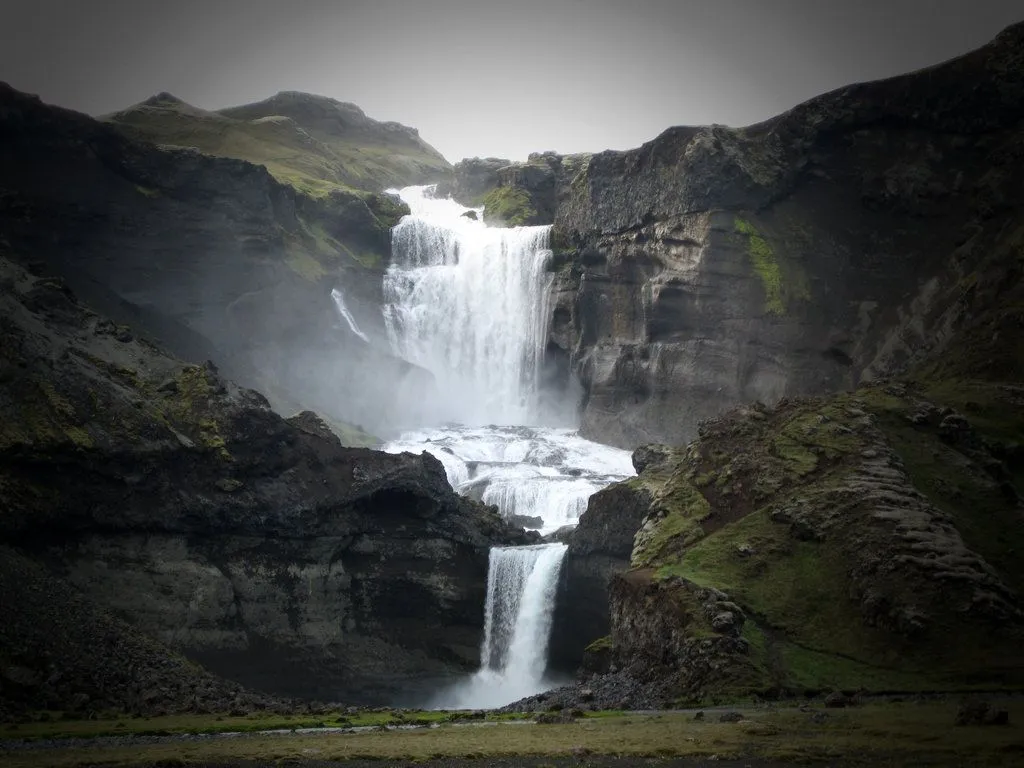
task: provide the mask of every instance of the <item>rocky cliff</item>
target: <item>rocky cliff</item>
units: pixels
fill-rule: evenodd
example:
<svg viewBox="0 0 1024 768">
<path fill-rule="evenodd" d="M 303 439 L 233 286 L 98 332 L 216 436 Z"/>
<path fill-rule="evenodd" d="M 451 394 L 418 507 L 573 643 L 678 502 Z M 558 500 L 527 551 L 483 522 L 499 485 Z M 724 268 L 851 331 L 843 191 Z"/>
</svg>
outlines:
<svg viewBox="0 0 1024 768">
<path fill-rule="evenodd" d="M 42 102 L 0 85 L 0 233 L 17 255 L 48 266 L 98 311 L 155 339 L 179 356 L 196 362 L 212 358 L 233 378 L 264 391 L 283 413 L 312 407 L 331 420 L 357 424 L 380 435 L 403 421 L 404 387 L 416 392 L 432 385 L 428 375 L 389 356 L 380 309 L 381 275 L 390 254 L 389 228 L 406 209 L 391 197 L 335 187 L 315 198 L 275 179 L 264 167 L 240 160 L 125 138 L 122 129 Z M 349 309 L 370 342 L 358 337 L 339 316 L 330 293 L 340 288 Z"/>
<path fill-rule="evenodd" d="M 415 689 L 415 681 L 455 674 L 478 664 L 489 546 L 519 540 L 491 509 L 453 493 L 440 463 L 428 455 L 394 455 L 344 446 L 319 418 L 308 411 L 285 421 L 260 394 L 224 380 L 213 365 L 187 365 L 78 303 L 63 280 L 25 271 L 4 250 L 0 263 L 0 532 L 12 558 L 28 558 L 44 565 L 102 610 L 131 623 L 135 629 L 235 680 L 271 691 L 347 701 L 380 702 Z M 33 680 L 82 660 L 49 656 L 16 633 L 0 633 L 0 674 Z M 3 566 L 0 575 L 18 580 L 21 566 Z M 76 624 L 52 628 L 74 638 Z M 3 594 L 21 594 L 8 584 Z"/>
<path fill-rule="evenodd" d="M 976 298 L 1009 281 L 1019 251 L 1024 169 L 1024 26 L 1016 25 L 983 48 L 961 58 L 905 76 L 843 88 L 814 99 L 772 120 L 746 128 L 674 127 L 638 149 L 575 158 L 554 174 L 555 160 L 538 155 L 516 169 L 492 169 L 491 186 L 519 190 L 531 211 L 553 211 L 556 278 L 550 344 L 569 356 L 586 393 L 582 409 L 583 432 L 593 438 L 631 448 L 649 442 L 684 443 L 696 436 L 697 422 L 742 402 L 847 389 L 874 378 L 904 371 L 930 356 L 942 355 L 953 336 L 987 310 Z"/>
<path fill-rule="evenodd" d="M 569 545 L 553 638 L 560 663 L 618 670 L 599 684 L 596 702 L 618 707 L 623 697 L 642 707 L 681 698 L 841 686 L 892 689 L 968 686 L 970 680 L 1020 680 L 1010 647 L 1020 636 L 1021 443 L 1024 431 L 1018 415 L 1024 370 L 1024 188 L 1021 184 L 1024 26 L 1015 26 L 974 54 L 906 77 L 840 89 L 757 127 L 672 129 L 639 151 L 594 155 L 559 197 L 554 233 L 558 256 L 551 344 L 570 353 L 587 391 L 582 418 L 588 435 L 625 445 L 655 438 L 691 448 L 643 448 L 634 454 L 640 477 L 595 495 Z M 785 400 L 787 394 L 857 390 L 830 400 Z M 722 410 L 744 399 L 756 403 L 721 418 Z"/>
<path fill-rule="evenodd" d="M 1024 638 L 1024 561 L 1024 456 L 1021 451 L 1023 388 L 1018 384 L 917 379 L 871 385 L 831 398 L 784 399 L 775 406 L 747 405 L 702 423 L 698 438 L 686 448 L 638 451 L 639 477 L 608 489 L 624 522 L 636 507 L 645 509 L 626 568 L 608 578 L 610 637 L 593 639 L 605 662 L 585 669 L 585 682 L 518 705 L 640 707 L 834 690 L 879 692 L 1018 688 L 1024 681 L 1020 645 Z M 596 495 L 587 514 L 612 519 Z M 572 636 L 568 626 L 577 659 L 586 640 Z M 577 535 L 594 533 L 583 522 Z M 602 618 L 591 610 L 593 626 Z"/>
</svg>

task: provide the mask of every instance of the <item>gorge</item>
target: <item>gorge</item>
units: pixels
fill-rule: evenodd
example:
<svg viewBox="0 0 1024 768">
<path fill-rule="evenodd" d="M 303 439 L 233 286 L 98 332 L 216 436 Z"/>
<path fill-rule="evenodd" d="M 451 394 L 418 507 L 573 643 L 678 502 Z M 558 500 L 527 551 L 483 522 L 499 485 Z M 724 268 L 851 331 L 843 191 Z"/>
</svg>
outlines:
<svg viewBox="0 0 1024 768">
<path fill-rule="evenodd" d="M 557 420 L 573 418 L 574 402 L 558 402 L 565 392 L 544 389 L 542 376 L 551 276 L 544 268 L 551 257 L 546 226 L 503 228 L 484 223 L 486 208 L 468 209 L 449 198 L 437 198 L 435 187 L 412 187 L 397 192 L 411 210 L 393 229 L 393 260 L 384 278 L 384 314 L 391 347 L 396 356 L 428 369 L 438 384 L 424 397 L 422 419 L 438 426 L 407 433 L 383 446 L 386 452 L 428 452 L 440 460 L 454 489 L 496 506 L 506 521 L 546 535 L 574 526 L 592 493 L 633 473 L 628 453 L 585 441 Z M 433 703 L 468 708 L 505 705 L 545 688 L 546 653 L 564 544 L 491 549 L 480 672 Z"/>
<path fill-rule="evenodd" d="M 635 150 L 448 162 L 409 127 L 372 120 L 354 105 L 291 91 L 242 107 L 204 111 L 165 93 L 97 120 L 0 85 L 0 589 L 11 606 L 0 629 L 0 714 L 42 711 L 152 713 L 273 707 L 272 696 L 383 706 L 648 709 L 831 692 L 956 692 L 1024 686 L 1024 501 L 1024 25 L 1012 26 L 980 50 L 916 73 L 837 89 L 756 126 L 675 126 Z"/>
</svg>

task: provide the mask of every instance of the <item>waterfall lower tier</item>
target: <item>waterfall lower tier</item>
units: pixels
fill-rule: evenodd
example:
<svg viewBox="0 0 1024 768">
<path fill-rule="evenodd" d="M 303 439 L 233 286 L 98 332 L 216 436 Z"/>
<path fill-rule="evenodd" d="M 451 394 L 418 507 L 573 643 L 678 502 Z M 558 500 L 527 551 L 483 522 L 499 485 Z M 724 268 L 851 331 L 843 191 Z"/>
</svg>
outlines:
<svg viewBox="0 0 1024 768">
<path fill-rule="evenodd" d="M 551 685 L 545 679 L 548 645 L 559 573 L 567 547 L 561 543 L 529 546 L 492 548 L 490 552 L 485 618 L 485 633 L 481 651 L 481 668 L 473 677 L 442 695 L 433 705 L 441 708 L 495 708 L 545 690 Z"/>
</svg>

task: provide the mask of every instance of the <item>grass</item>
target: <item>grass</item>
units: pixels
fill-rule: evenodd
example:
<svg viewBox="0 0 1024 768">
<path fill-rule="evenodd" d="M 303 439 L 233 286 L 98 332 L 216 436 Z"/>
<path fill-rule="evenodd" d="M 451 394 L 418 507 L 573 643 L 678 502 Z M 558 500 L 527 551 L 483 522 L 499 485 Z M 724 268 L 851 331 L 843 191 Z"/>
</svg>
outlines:
<svg viewBox="0 0 1024 768">
<path fill-rule="evenodd" d="M 566 757 L 576 753 L 630 757 L 758 758 L 794 762 L 838 760 L 854 765 L 1005 765 L 1024 754 L 1024 734 L 1018 724 L 1005 727 L 952 727 L 956 704 L 950 702 L 880 703 L 828 713 L 823 722 L 815 722 L 809 713 L 792 708 L 742 710 L 746 719 L 738 723 L 719 723 L 712 711 L 701 722 L 682 712 L 647 715 L 613 713 L 562 725 L 442 725 L 436 728 L 399 731 L 326 734 L 255 735 L 229 739 L 205 739 L 159 743 L 10 751 L 5 754 L 5 768 L 26 768 L 39 765 L 41 756 L 50 766 L 168 764 L 185 765 L 207 761 L 240 760 L 290 761 L 363 759 L 416 761 L 462 758 L 485 760 L 519 756 Z M 1024 703 L 1009 701 L 1010 723 L 1019 723 L 1024 716 Z"/>
<path fill-rule="evenodd" d="M 301 125 L 291 120 L 250 120 L 194 109 L 181 103 L 163 102 L 135 107 L 105 118 L 129 135 L 159 144 L 194 147 L 207 154 L 240 159 L 264 166 L 277 179 L 312 197 L 324 197 L 336 189 L 348 190 L 355 189 L 377 192 L 390 186 L 403 186 L 427 175 L 442 176 L 451 170 L 446 160 L 424 143 L 389 141 L 384 131 L 378 136 L 346 135 L 341 125 L 333 131 L 318 130 L 314 125 Z"/>
<path fill-rule="evenodd" d="M 829 398 L 794 401 L 766 415 L 741 411 L 714 426 L 677 461 L 673 472 L 645 473 L 629 483 L 653 494 L 652 514 L 658 523 L 638 536 L 632 566 L 653 568 L 654 578 L 681 594 L 699 587 L 722 589 L 748 616 L 743 630 L 749 651 L 736 657 L 736 664 L 752 663 L 752 673 L 737 676 L 738 685 L 757 684 L 757 669 L 783 689 L 865 688 L 876 691 L 975 690 L 983 684 L 1011 691 L 1024 683 L 1013 627 L 993 636 L 990 626 L 967 621 L 955 611 L 945 610 L 942 586 L 899 578 L 896 568 L 883 566 L 874 577 L 881 593 L 922 608 L 928 616 L 928 632 L 914 638 L 871 621 L 865 613 L 856 570 L 862 564 L 861 552 L 900 552 L 898 540 L 890 547 L 882 529 L 845 489 L 866 447 L 879 445 L 878 427 L 902 460 L 912 484 L 951 519 L 968 547 L 982 555 L 1018 593 L 1024 586 L 1019 554 L 1024 551 L 1024 527 L 1014 498 L 990 474 L 986 464 L 972 460 L 970 450 L 941 439 L 937 426 L 916 426 L 908 419 L 917 409 L 921 388 L 896 397 L 879 386 Z M 993 388 L 1003 400 L 990 404 L 974 388 L 968 397 L 958 390 L 962 412 L 979 414 L 977 429 L 985 439 L 1016 447 L 1020 434 L 1003 388 Z M 678 604 L 690 637 L 700 634 L 702 607 Z M 995 431 L 984 431 L 989 417 Z"/>
<path fill-rule="evenodd" d="M 473 720 L 496 722 L 526 719 L 529 715 L 521 713 L 488 713 L 484 715 L 466 711 L 425 710 L 421 711 L 386 710 L 349 713 L 336 711 L 319 714 L 280 714 L 261 712 L 244 715 L 212 714 L 184 714 L 149 717 L 138 717 L 110 715 L 96 719 L 75 719 L 75 715 L 58 712 L 36 712 L 28 723 L 0 723 L 0 740 L 19 739 L 35 740 L 135 735 L 143 736 L 186 734 L 248 733 L 261 731 L 327 728 L 353 728 L 406 725 L 426 725 Z"/>
</svg>

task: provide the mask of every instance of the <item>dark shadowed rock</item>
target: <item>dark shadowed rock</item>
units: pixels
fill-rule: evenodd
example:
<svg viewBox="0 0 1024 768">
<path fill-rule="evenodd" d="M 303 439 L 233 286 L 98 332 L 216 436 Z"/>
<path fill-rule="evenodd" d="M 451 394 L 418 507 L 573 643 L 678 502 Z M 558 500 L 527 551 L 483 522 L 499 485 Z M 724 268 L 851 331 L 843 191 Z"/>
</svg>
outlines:
<svg viewBox="0 0 1024 768">
<path fill-rule="evenodd" d="M 746 128 L 675 126 L 636 150 L 602 152 L 581 160 L 575 174 L 556 174 L 551 344 L 570 356 L 585 392 L 582 430 L 590 437 L 629 448 L 652 442 L 684 443 L 696 436 L 698 422 L 742 402 L 833 391 L 902 372 L 933 354 L 964 362 L 964 373 L 1006 368 L 1000 353 L 1019 318 L 1001 294 L 1016 279 L 1024 164 L 1019 127 L 1024 115 L 1024 26 L 1017 24 L 983 48 L 958 59 L 905 76 L 842 88 L 811 100 L 771 120 Z M 972 328 L 972 344 L 950 347 L 957 329 Z"/>
<path fill-rule="evenodd" d="M 0 484 L 4 489 L 0 528 L 5 542 L 49 564 L 60 577 L 103 610 L 227 677 L 267 690 L 332 700 L 384 701 L 427 677 L 441 677 L 476 668 L 481 637 L 488 551 L 493 544 L 525 542 L 524 532 L 511 529 L 489 508 L 454 494 L 441 464 L 432 455 L 390 454 L 343 446 L 317 415 L 306 411 L 286 421 L 271 410 L 265 398 L 220 377 L 214 365 L 187 365 L 137 338 L 122 342 L 101 318 L 78 303 L 59 282 L 36 278 L 0 257 L 0 360 L 11 375 L 0 377 Z M 0 656 L 15 652 L 19 638 L 7 636 Z"/>
</svg>

